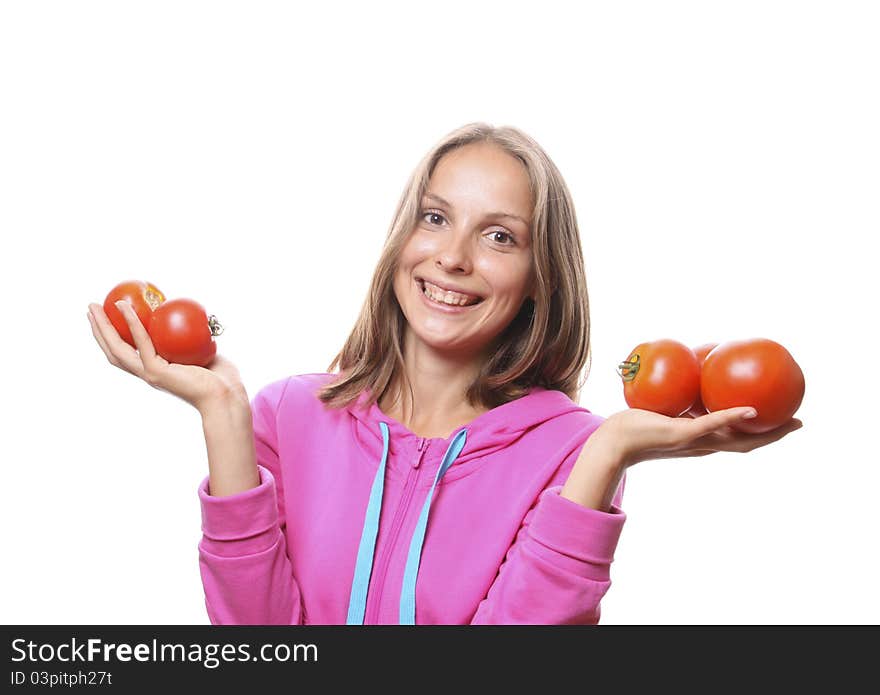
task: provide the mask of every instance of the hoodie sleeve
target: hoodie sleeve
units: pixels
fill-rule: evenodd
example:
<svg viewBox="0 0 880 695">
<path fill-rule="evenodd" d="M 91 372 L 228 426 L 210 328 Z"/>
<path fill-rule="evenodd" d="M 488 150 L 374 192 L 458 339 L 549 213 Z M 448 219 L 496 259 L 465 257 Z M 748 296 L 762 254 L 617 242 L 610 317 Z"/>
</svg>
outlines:
<svg viewBox="0 0 880 695">
<path fill-rule="evenodd" d="M 495 580 L 475 613 L 472 624 L 598 624 L 600 616 L 600 601 L 610 587 L 610 566 L 626 517 L 620 506 L 625 482 L 625 475 L 617 488 L 609 513 L 591 509 L 560 496 L 562 484 L 549 486 L 540 494 L 536 503 L 528 512 Z"/>
<path fill-rule="evenodd" d="M 257 394 L 251 404 L 255 445 L 260 481 L 259 486 L 229 496 L 215 497 L 210 495 L 208 476 L 198 487 L 202 517 L 202 538 L 198 546 L 200 571 L 209 619 L 213 625 L 239 625 L 302 624 L 301 597 L 287 552 L 283 489 L 277 444 L 276 413 L 287 383 L 282 380 L 269 385 Z"/>
</svg>

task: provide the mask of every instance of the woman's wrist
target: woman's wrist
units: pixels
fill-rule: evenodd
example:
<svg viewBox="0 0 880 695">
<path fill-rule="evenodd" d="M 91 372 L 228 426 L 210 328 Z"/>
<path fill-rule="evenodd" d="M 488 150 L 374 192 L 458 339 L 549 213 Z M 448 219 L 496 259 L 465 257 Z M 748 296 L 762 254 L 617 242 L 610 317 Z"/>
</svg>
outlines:
<svg viewBox="0 0 880 695">
<path fill-rule="evenodd" d="M 232 390 L 206 399 L 198 405 L 197 409 L 203 420 L 224 420 L 236 419 L 242 421 L 251 421 L 252 416 L 249 398 L 244 390 Z"/>
<path fill-rule="evenodd" d="M 606 438 L 598 437 L 595 432 L 584 445 L 578 458 L 559 495 L 586 507 L 605 512 L 610 512 L 612 502 L 626 467 L 620 449 Z"/>
</svg>

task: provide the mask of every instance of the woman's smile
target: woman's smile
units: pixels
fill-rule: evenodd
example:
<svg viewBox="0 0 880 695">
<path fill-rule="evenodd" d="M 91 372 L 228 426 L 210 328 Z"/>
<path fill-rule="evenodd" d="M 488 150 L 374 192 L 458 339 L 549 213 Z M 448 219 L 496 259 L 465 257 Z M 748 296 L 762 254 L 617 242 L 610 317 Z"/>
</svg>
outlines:
<svg viewBox="0 0 880 695">
<path fill-rule="evenodd" d="M 418 278 L 414 280 L 415 290 L 421 297 L 423 303 L 428 307 L 434 310 L 453 315 L 462 314 L 478 306 L 483 302 L 483 298 L 477 297 L 469 297 L 458 293 L 444 292 L 437 286 Z"/>
</svg>

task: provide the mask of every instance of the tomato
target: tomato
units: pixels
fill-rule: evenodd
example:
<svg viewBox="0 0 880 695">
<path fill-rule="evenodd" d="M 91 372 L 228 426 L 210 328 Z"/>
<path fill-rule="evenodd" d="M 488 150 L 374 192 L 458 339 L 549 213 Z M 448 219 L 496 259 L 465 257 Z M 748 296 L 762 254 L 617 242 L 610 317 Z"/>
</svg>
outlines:
<svg viewBox="0 0 880 695">
<path fill-rule="evenodd" d="M 706 357 L 711 350 L 719 344 L 717 343 L 705 343 L 693 349 L 701 369 Z M 699 416 L 703 415 L 707 413 L 706 409 L 702 401 L 701 394 L 698 393 L 694 403 L 687 412 L 688 415 Z"/>
<path fill-rule="evenodd" d="M 724 342 L 709 353 L 703 365 L 701 376 L 701 398 L 708 412 L 742 406 L 753 406 L 757 412 L 757 417 L 730 425 L 734 430 L 750 433 L 760 433 L 774 429 L 790 420 L 801 404 L 805 390 L 805 382 L 802 370 L 787 349 L 774 341 L 762 337 Z"/>
<path fill-rule="evenodd" d="M 126 320 L 115 305 L 115 301 L 126 300 L 131 304 L 144 327 L 148 328 L 153 311 L 165 301 L 165 295 L 151 283 L 134 280 L 130 280 L 119 283 L 108 293 L 103 305 L 104 312 L 121 337 L 131 346 L 136 347 Z"/>
<path fill-rule="evenodd" d="M 700 390 L 700 367 L 693 349 L 679 342 L 667 338 L 639 344 L 630 354 L 627 360 L 618 365 L 618 371 L 624 383 L 624 398 L 630 407 L 653 411 L 672 417 L 677 417 L 689 409 L 694 402 Z"/>
<path fill-rule="evenodd" d="M 211 363 L 216 353 L 216 344 L 212 338 L 222 332 L 222 327 L 214 316 L 208 317 L 202 305 L 192 299 L 176 298 L 165 302 L 153 312 L 148 331 L 157 353 L 169 362 L 188 365 L 205 366 Z"/>
</svg>

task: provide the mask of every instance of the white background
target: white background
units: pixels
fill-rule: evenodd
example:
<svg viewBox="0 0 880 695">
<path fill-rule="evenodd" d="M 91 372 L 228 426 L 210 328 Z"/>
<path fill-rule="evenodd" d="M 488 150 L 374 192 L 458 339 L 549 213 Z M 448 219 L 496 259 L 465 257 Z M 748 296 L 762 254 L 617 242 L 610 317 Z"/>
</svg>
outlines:
<svg viewBox="0 0 880 695">
<path fill-rule="evenodd" d="M 208 470 L 200 419 L 192 407 L 109 365 L 91 335 L 85 311 L 121 279 L 150 279 L 168 295 L 194 297 L 225 323 L 219 351 L 238 364 L 249 393 L 289 374 L 324 371 L 353 326 L 405 180 L 427 149 L 450 130 L 475 120 L 517 126 L 537 139 L 562 171 L 575 200 L 584 248 L 591 307 L 593 367 L 580 404 L 605 416 L 626 407 L 615 367 L 637 343 L 666 336 L 690 344 L 762 336 L 786 345 L 807 376 L 801 430 L 757 452 L 644 462 L 630 469 L 624 507 L 628 516 L 612 568 L 613 585 L 603 601 L 603 623 L 880 623 L 877 496 L 880 486 L 874 394 L 880 173 L 879 12 L 871 2 L 531 2 L 353 3 L 176 2 L 6 2 L 0 10 L 0 291 L 3 301 L 2 370 L 2 623 L 208 624 L 196 558 L 201 518 L 196 489 Z"/>
</svg>

